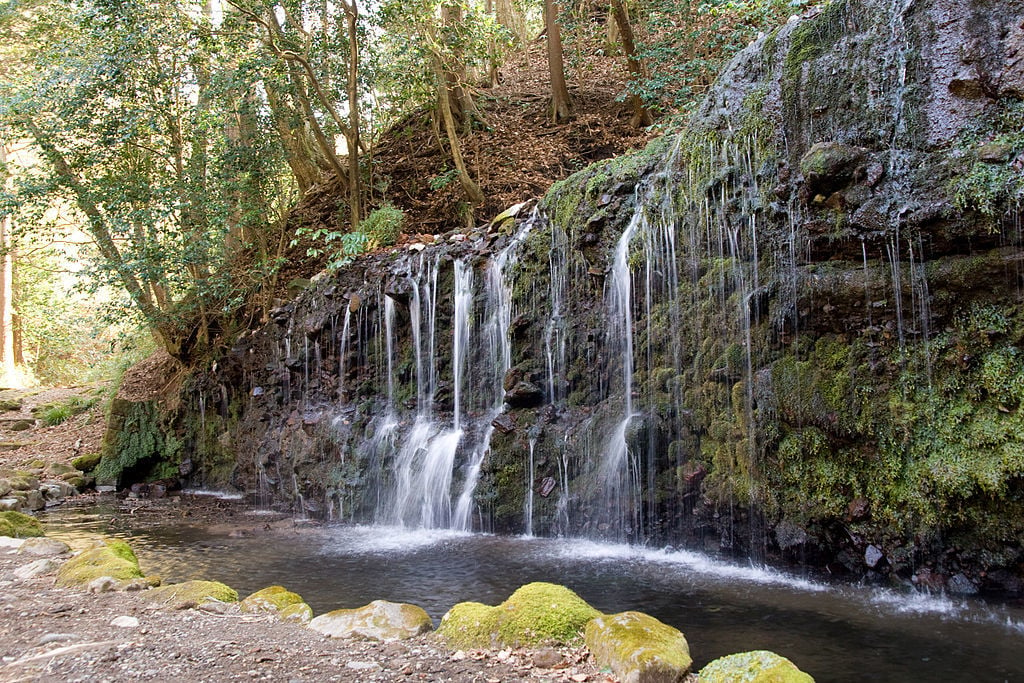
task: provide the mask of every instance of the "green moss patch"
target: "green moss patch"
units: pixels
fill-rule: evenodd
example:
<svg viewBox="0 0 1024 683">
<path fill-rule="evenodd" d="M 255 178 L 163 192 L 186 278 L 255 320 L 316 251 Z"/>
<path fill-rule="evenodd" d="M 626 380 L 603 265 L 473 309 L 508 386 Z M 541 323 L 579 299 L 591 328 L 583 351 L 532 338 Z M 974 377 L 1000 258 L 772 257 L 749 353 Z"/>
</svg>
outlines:
<svg viewBox="0 0 1024 683">
<path fill-rule="evenodd" d="M 276 585 L 262 589 L 248 596 L 241 601 L 240 607 L 243 612 L 254 613 L 267 613 L 272 614 L 285 621 L 307 623 L 312 617 L 312 610 L 299 594 L 289 591 L 282 586 Z"/>
<path fill-rule="evenodd" d="M 585 626 L 585 643 L 599 666 L 610 668 L 621 680 L 680 680 L 689 672 L 692 662 L 687 641 L 681 632 L 651 616 L 638 612 L 630 611 L 612 615 L 600 616 L 590 620 Z"/>
<path fill-rule="evenodd" d="M 522 586 L 498 607 L 490 607 L 477 603 L 459 603 L 443 617 L 439 631 L 453 646 L 468 647 L 555 645 L 577 644 L 582 640 L 581 633 L 588 620 L 601 616 L 599 612 L 566 587 L 554 584 L 538 582 Z"/>
<path fill-rule="evenodd" d="M 64 587 L 83 586 L 100 577 L 110 577 L 118 581 L 127 581 L 144 577 L 139 565 L 138 560 L 129 545 L 122 541 L 108 541 L 105 545 L 86 550 L 70 560 L 61 567 L 57 574 L 56 585 Z"/>
<path fill-rule="evenodd" d="M 437 632 L 453 647 L 468 649 L 473 648 L 489 648 L 496 645 L 499 608 L 476 602 L 464 602 L 455 605 L 445 614 Z"/>
<path fill-rule="evenodd" d="M 43 536 L 44 534 L 42 527 L 37 519 L 29 515 L 15 511 L 5 511 L 0 513 L 0 536 L 6 536 L 14 538 L 23 538 Z"/>
<path fill-rule="evenodd" d="M 199 580 L 193 580 L 177 584 L 159 587 L 144 594 L 146 600 L 168 606 L 198 606 L 207 601 L 238 602 L 238 595 L 235 590 L 220 582 Z"/>
<path fill-rule="evenodd" d="M 759 650 L 731 655 L 714 660 L 700 671 L 700 683 L 814 683 L 814 679 L 809 675 L 799 670 L 790 660 L 769 651 Z"/>
</svg>

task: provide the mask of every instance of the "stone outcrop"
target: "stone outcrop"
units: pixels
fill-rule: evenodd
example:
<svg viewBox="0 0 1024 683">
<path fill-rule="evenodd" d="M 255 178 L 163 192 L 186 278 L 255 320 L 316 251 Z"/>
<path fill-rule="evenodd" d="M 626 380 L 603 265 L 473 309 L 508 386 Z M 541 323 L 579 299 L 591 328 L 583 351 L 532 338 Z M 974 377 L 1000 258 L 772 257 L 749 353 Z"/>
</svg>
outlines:
<svg viewBox="0 0 1024 683">
<path fill-rule="evenodd" d="M 64 564 L 57 573 L 56 585 L 66 587 L 85 587 L 95 580 L 103 578 L 110 579 L 115 582 L 126 582 L 144 577 L 135 554 L 126 542 L 113 540 L 81 552 Z"/>
<path fill-rule="evenodd" d="M 144 599 L 153 603 L 178 609 L 198 607 L 209 601 L 225 603 L 238 602 L 238 592 L 221 582 L 202 580 L 191 580 L 180 583 L 161 586 L 145 592 Z"/>
<path fill-rule="evenodd" d="M 239 606 L 243 612 L 254 613 L 267 613 L 272 614 L 283 621 L 304 624 L 308 623 L 312 618 L 312 609 L 299 595 L 286 589 L 282 586 L 271 586 L 260 590 L 248 596 L 241 601 Z"/>
</svg>

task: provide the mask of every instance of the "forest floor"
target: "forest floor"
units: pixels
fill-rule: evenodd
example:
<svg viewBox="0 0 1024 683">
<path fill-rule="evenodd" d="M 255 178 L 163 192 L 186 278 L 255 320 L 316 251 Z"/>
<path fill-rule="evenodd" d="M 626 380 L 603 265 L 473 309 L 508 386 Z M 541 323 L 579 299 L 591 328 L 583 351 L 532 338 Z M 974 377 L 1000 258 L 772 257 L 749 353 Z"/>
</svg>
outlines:
<svg viewBox="0 0 1024 683">
<path fill-rule="evenodd" d="M 72 387 L 14 389 L 0 389 L 0 453 L 0 470 L 25 467 L 34 462 L 67 464 L 80 455 L 99 451 L 105 428 L 104 403 L 103 396 L 106 388 L 101 385 L 83 385 Z M 58 425 L 47 426 L 41 417 L 46 407 L 74 403 L 84 408 Z"/>
<path fill-rule="evenodd" d="M 372 173 L 368 183 L 371 208 L 389 201 L 405 212 L 405 229 L 409 236 L 441 234 L 484 224 L 509 207 L 544 194 L 552 184 L 597 161 L 617 156 L 631 149 L 641 148 L 660 132 L 656 126 L 648 129 L 631 126 L 631 110 L 617 98 L 625 91 L 628 75 L 623 56 L 606 54 L 599 40 L 585 51 L 588 57 L 567 67 L 573 114 L 568 122 L 553 124 L 548 113 L 550 84 L 543 38 L 534 40 L 501 67 L 497 85 L 481 85 L 472 90 L 479 111 L 470 130 L 462 135 L 461 145 L 466 164 L 485 196 L 485 204 L 470 208 L 454 172 L 448 143 L 429 110 L 413 112 L 381 136 L 367 162 Z M 290 225 L 336 230 L 338 209 L 344 202 L 345 192 L 338 182 L 333 179 L 311 189 L 291 212 Z M 303 242 L 292 246 L 287 261 L 306 270 L 322 264 L 304 255 L 308 245 Z M 289 277 L 311 275 L 286 266 Z"/>
</svg>

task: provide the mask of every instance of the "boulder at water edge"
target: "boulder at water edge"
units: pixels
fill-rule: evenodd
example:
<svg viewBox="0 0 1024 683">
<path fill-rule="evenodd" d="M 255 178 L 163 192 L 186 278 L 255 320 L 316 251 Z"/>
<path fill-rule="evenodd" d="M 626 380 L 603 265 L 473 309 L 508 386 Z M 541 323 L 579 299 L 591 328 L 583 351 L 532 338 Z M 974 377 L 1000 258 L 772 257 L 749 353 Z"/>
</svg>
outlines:
<svg viewBox="0 0 1024 683">
<path fill-rule="evenodd" d="M 684 679 L 688 673 L 692 664 L 687 641 L 681 632 L 655 618 L 640 612 L 630 611 L 617 614 L 595 617 L 586 624 L 584 635 L 586 644 L 598 665 L 609 668 L 625 683 L 675 683 Z"/>
<path fill-rule="evenodd" d="M 430 617 L 423 609 L 415 605 L 377 600 L 361 608 L 335 610 L 312 619 L 308 625 L 311 629 L 334 638 L 357 638 L 385 642 L 410 638 L 431 630 L 432 624 Z"/>
<path fill-rule="evenodd" d="M 238 593 L 225 584 L 214 581 L 192 580 L 181 583 L 163 586 L 144 593 L 143 597 L 148 601 L 176 608 L 191 607 L 197 607 L 208 601 L 225 602 L 238 602 Z"/>
<path fill-rule="evenodd" d="M 711 662 L 700 671 L 700 683 L 814 683 L 814 679 L 809 675 L 799 670 L 790 660 L 769 651 L 760 650 L 735 654 L 720 658 Z"/>
<path fill-rule="evenodd" d="M 461 603 L 456 605 L 443 617 L 439 631 L 451 646 L 465 648 L 486 648 L 494 646 L 518 647 L 522 646 L 575 644 L 581 640 L 581 632 L 587 622 L 601 614 L 568 588 L 554 584 L 537 582 L 522 586 L 500 605 L 491 607 L 477 603 Z"/>
<path fill-rule="evenodd" d="M 297 594 L 288 590 L 282 586 L 276 585 L 265 588 L 250 595 L 241 601 L 240 607 L 243 612 L 272 614 L 282 621 L 304 624 L 308 623 L 312 617 L 312 608 Z"/>
<path fill-rule="evenodd" d="M 41 525 L 38 520 L 29 515 L 15 511 L 11 510 L 0 512 L 0 536 L 6 536 L 16 538 L 23 538 L 43 536 L 43 530 Z"/>
<path fill-rule="evenodd" d="M 43 537 L 34 537 L 26 540 L 18 550 L 19 554 L 29 555 L 37 557 L 51 557 L 61 555 L 70 552 L 70 547 L 64 542 L 54 539 Z"/>
<path fill-rule="evenodd" d="M 108 541 L 102 545 L 83 551 L 71 559 L 61 567 L 57 574 L 56 585 L 63 587 L 86 586 L 96 579 L 102 577 L 109 577 L 118 582 L 125 582 L 143 577 L 137 558 L 128 544 L 122 541 Z"/>
</svg>

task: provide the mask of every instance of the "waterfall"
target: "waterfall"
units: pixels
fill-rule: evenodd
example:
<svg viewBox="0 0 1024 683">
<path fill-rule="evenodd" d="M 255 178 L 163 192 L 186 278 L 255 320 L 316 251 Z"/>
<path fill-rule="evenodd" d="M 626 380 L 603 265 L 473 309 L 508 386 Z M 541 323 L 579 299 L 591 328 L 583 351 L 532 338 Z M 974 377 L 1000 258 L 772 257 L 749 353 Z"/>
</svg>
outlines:
<svg viewBox="0 0 1024 683">
<path fill-rule="evenodd" d="M 633 405 L 634 343 L 633 333 L 632 276 L 629 262 L 631 243 L 644 219 L 643 211 L 638 210 L 616 244 L 606 299 L 608 316 L 607 347 L 609 355 L 615 357 L 620 364 L 622 406 L 621 419 L 613 431 L 601 457 L 599 472 L 599 486 L 602 491 L 606 514 L 602 522 L 615 534 L 626 537 L 633 531 L 636 501 L 640 498 L 639 483 L 636 478 L 636 466 L 631 457 L 627 434 L 631 422 L 636 416 Z"/>
<path fill-rule="evenodd" d="M 539 218 L 536 211 L 531 218 L 524 222 L 508 245 L 489 261 L 486 276 L 486 316 L 481 336 L 486 352 L 483 359 L 485 371 L 481 374 L 490 384 L 479 388 L 491 394 L 491 404 L 484 418 L 484 428 L 479 438 L 473 446 L 466 473 L 464 485 L 457 504 L 453 527 L 460 530 L 471 530 L 472 523 L 473 496 L 479 480 L 480 471 L 494 431 L 493 422 L 503 410 L 504 378 L 511 366 L 511 347 L 509 336 L 512 314 L 512 275 L 509 268 Z"/>
</svg>

